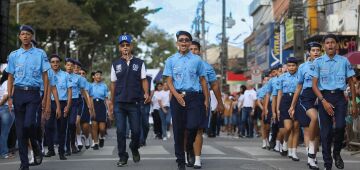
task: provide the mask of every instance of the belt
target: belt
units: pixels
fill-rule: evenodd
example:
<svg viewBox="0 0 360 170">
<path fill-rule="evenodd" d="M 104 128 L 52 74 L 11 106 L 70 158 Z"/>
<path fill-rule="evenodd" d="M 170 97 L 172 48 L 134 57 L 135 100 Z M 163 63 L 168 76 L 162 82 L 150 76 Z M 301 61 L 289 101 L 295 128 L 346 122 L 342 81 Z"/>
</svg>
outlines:
<svg viewBox="0 0 360 170">
<path fill-rule="evenodd" d="M 295 94 L 293 93 L 283 93 L 283 95 L 293 96 Z"/>
<path fill-rule="evenodd" d="M 104 101 L 102 99 L 96 98 L 97 99 L 92 99 L 98 102 L 100 101 Z"/>
<path fill-rule="evenodd" d="M 16 86 L 15 84 L 14 88 L 17 90 L 32 91 L 39 91 L 40 89 L 40 87 L 36 87 L 26 86 Z"/>
<path fill-rule="evenodd" d="M 338 93 L 342 93 L 345 91 L 338 89 L 334 89 L 336 90 L 323 90 L 320 92 L 325 93 L 329 93 L 334 94 Z"/>
<path fill-rule="evenodd" d="M 189 91 L 177 90 L 178 93 L 185 95 L 190 94 L 188 95 L 193 94 L 203 94 L 203 92 L 201 91 Z"/>
</svg>

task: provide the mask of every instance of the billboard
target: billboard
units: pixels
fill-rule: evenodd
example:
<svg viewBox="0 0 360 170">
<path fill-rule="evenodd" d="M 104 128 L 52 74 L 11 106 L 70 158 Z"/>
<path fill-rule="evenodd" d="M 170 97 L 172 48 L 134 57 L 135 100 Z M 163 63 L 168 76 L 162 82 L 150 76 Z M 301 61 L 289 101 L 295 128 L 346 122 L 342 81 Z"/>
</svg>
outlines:
<svg viewBox="0 0 360 170">
<path fill-rule="evenodd" d="M 274 31 L 272 36 L 269 41 L 270 48 L 269 49 L 269 67 L 273 66 L 279 63 L 286 63 L 286 59 L 294 52 L 291 50 L 284 50 L 281 52 L 280 47 L 280 32 L 278 31 Z M 281 60 L 280 54 L 281 53 L 282 53 L 282 58 Z"/>
</svg>

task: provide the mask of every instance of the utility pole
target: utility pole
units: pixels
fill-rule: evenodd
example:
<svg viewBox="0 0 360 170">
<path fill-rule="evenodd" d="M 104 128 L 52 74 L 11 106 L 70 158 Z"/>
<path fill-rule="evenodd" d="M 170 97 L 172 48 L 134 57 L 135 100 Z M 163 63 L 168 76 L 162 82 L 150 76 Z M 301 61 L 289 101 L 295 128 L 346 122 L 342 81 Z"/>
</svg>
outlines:
<svg viewBox="0 0 360 170">
<path fill-rule="evenodd" d="M 301 0 L 293 0 L 291 1 L 290 2 L 290 15 L 294 20 L 294 30 L 296 30 L 294 33 L 294 42 L 293 46 L 294 52 L 294 56 L 301 62 L 305 61 L 304 60 L 304 14 L 303 1 Z"/>
<path fill-rule="evenodd" d="M 357 13 L 358 11 L 358 15 L 356 16 L 358 16 L 357 29 L 357 35 L 356 39 L 357 49 L 359 52 L 360 48 L 360 43 L 359 45 L 360 41 L 360 36 L 359 38 L 360 34 L 360 4 L 359 2 Z"/>
<path fill-rule="evenodd" d="M 227 79 L 226 72 L 227 74 L 228 57 L 228 53 L 227 40 L 228 42 L 226 35 L 226 5 L 225 0 L 222 0 L 222 34 L 221 59 L 221 71 L 222 77 L 221 83 L 222 91 L 228 92 L 226 81 Z"/>
<path fill-rule="evenodd" d="M 207 49 L 206 45 L 205 30 L 206 32 L 205 27 L 205 0 L 202 0 L 202 5 L 201 20 L 201 28 L 202 32 L 201 33 L 203 50 L 202 51 L 203 54 L 202 55 L 204 60 L 207 61 L 207 54 L 206 49 Z"/>
<path fill-rule="evenodd" d="M 9 14 L 10 0 L 2 0 L 0 3 L 0 63 L 6 63 L 8 52 L 9 27 Z"/>
</svg>

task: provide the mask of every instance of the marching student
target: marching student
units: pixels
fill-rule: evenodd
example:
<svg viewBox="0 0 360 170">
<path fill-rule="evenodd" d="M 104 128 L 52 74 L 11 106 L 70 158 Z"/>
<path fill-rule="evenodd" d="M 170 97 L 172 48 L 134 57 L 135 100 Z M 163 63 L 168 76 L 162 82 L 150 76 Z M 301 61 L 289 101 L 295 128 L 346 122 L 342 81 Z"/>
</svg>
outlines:
<svg viewBox="0 0 360 170">
<path fill-rule="evenodd" d="M 108 113 L 107 108 L 110 108 L 110 102 L 108 99 L 109 90 L 106 84 L 103 82 L 102 77 L 102 71 L 97 71 L 92 73 L 92 77 L 94 81 L 91 86 L 90 89 L 90 95 L 93 100 L 95 113 L 95 117 L 93 117 L 92 122 L 92 137 L 95 145 L 94 145 L 93 149 L 96 150 L 103 147 L 104 145 L 105 139 L 104 139 L 106 127 L 107 113 Z"/>
<path fill-rule="evenodd" d="M 286 64 L 287 66 L 288 72 L 284 73 L 279 77 L 279 81 L 277 101 L 278 117 L 279 122 L 283 125 L 283 133 L 284 137 L 282 147 L 283 155 L 288 152 L 288 157 L 295 161 L 299 161 L 298 155 L 297 157 L 296 152 L 298 143 L 299 133 L 299 122 L 290 117 L 289 110 L 297 84 L 298 80 L 298 60 L 294 57 L 289 57 Z"/>
<path fill-rule="evenodd" d="M 289 110 L 290 116 L 294 118 L 299 121 L 300 126 L 304 128 L 304 141 L 306 146 L 306 150 L 308 154 L 308 159 L 307 163 L 310 169 L 314 169 L 315 170 L 319 169 L 317 164 L 316 158 L 316 154 L 318 147 L 318 137 L 319 133 L 318 118 L 317 107 L 315 104 L 317 98 L 315 94 L 312 89 L 312 77 L 310 74 L 314 67 L 313 63 L 315 59 L 319 57 L 321 52 L 321 44 L 316 42 L 310 42 L 308 45 L 309 60 L 299 66 L 298 73 L 298 82 L 296 90 Z"/>
<path fill-rule="evenodd" d="M 311 74 L 312 78 L 312 89 L 318 98 L 319 104 L 320 134 L 321 136 L 322 151 L 324 162 L 324 167 L 327 169 L 331 169 L 333 160 L 334 158 L 335 166 L 339 169 L 344 169 L 344 163 L 340 154 L 344 137 L 345 125 L 345 117 L 347 114 L 347 102 L 344 93 L 348 83 L 352 94 L 356 94 L 354 86 L 354 77 L 355 73 L 353 68 L 347 58 L 341 56 L 336 54 L 337 46 L 339 41 L 336 35 L 332 34 L 324 35 L 323 42 L 324 44 L 325 54 L 320 57 L 315 59 Z M 355 95 L 351 96 L 352 108 L 352 115 L 355 119 L 358 115 Z M 333 151 L 331 154 L 331 147 L 334 138 L 334 144 Z"/>
</svg>

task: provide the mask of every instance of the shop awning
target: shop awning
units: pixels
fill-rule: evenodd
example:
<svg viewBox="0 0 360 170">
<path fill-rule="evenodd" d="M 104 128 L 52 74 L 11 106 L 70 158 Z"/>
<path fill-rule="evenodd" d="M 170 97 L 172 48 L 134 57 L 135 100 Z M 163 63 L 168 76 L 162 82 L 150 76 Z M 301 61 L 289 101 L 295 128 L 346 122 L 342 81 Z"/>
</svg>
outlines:
<svg viewBox="0 0 360 170">
<path fill-rule="evenodd" d="M 354 65 L 360 64 L 360 51 L 354 51 L 356 52 L 351 52 L 346 54 L 345 57 L 347 57 L 350 63 Z"/>
</svg>

